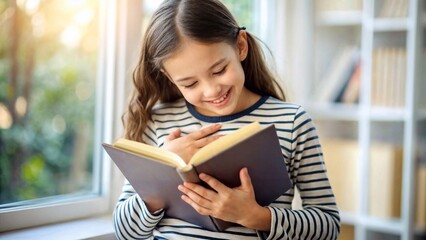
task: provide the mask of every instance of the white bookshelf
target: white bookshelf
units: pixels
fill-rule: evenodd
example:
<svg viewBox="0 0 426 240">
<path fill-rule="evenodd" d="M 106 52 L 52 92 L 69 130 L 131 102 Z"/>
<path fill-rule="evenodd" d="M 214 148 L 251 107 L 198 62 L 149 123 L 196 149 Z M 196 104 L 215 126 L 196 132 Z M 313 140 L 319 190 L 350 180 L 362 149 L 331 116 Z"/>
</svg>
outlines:
<svg viewBox="0 0 426 240">
<path fill-rule="evenodd" d="M 402 31 L 408 31 L 409 21 L 407 18 L 385 18 L 381 19 L 379 18 L 374 20 L 374 26 L 373 24 L 374 31 L 378 32 L 382 31 L 383 32 Z"/>
<path fill-rule="evenodd" d="M 360 11 L 353 10 L 351 11 L 339 11 L 327 12 L 321 13 L 316 16 L 316 24 L 318 25 L 322 25 L 327 26 L 325 25 L 336 26 L 344 26 L 357 25 L 361 24 L 362 20 L 362 12 Z"/>
<path fill-rule="evenodd" d="M 416 169 L 422 164 L 426 164 L 426 154 L 418 154 L 419 150 L 426 147 L 421 145 L 426 143 L 426 74 L 425 50 L 426 42 L 424 38 L 426 22 L 426 3 L 422 0 L 407 0 L 406 13 L 391 8 L 382 10 L 390 0 L 381 0 L 337 1 L 340 8 L 343 1 L 352 4 L 346 9 L 318 7 L 324 0 L 313 1 L 305 0 L 300 3 L 305 9 L 298 13 L 313 21 L 305 25 L 307 33 L 302 36 L 312 36 L 311 44 L 304 47 L 313 51 L 304 51 L 303 64 L 312 74 L 299 74 L 306 77 L 302 80 L 304 86 L 309 86 L 297 101 L 301 102 L 312 116 L 318 128 L 320 138 L 345 138 L 357 141 L 358 159 L 356 172 L 354 176 L 358 185 L 356 204 L 354 209 L 340 211 L 342 224 L 353 227 L 353 234 L 348 239 L 364 240 L 383 239 L 426 239 L 426 227 L 415 227 L 415 182 Z M 378 216 L 372 213 L 369 188 L 374 185 L 369 175 L 373 145 L 384 143 L 402 147 L 401 157 L 402 161 L 399 198 L 399 213 L 395 216 Z M 319 103 L 315 98 L 315 91 L 321 88 L 321 81 L 332 61 L 345 46 L 355 46 L 359 48 L 362 67 L 360 92 L 358 102 L 348 104 L 332 101 Z M 403 65 L 403 85 L 400 105 L 382 104 L 375 102 L 375 87 L 377 76 L 376 53 L 382 49 L 397 48 L 404 49 L 403 62 L 394 59 L 395 66 Z M 399 70 L 393 70 L 383 79 L 391 79 Z M 399 91 L 397 86 L 392 93 Z M 392 100 L 392 94 L 386 98 Z M 394 56 L 389 54 L 384 59 Z"/>
</svg>

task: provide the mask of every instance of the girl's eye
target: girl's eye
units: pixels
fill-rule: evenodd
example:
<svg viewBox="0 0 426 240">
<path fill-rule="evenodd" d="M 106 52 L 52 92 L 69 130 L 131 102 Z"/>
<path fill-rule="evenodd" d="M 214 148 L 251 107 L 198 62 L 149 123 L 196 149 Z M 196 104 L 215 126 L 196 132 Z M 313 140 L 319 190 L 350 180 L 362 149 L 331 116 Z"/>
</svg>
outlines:
<svg viewBox="0 0 426 240">
<path fill-rule="evenodd" d="M 213 75 L 221 75 L 226 72 L 226 70 L 227 66 L 224 67 L 220 70 L 218 72 L 214 72 Z"/>
<path fill-rule="evenodd" d="M 187 88 L 192 88 L 194 86 L 196 86 L 194 85 L 198 82 L 194 82 L 188 85 L 185 85 L 182 87 Z"/>
</svg>

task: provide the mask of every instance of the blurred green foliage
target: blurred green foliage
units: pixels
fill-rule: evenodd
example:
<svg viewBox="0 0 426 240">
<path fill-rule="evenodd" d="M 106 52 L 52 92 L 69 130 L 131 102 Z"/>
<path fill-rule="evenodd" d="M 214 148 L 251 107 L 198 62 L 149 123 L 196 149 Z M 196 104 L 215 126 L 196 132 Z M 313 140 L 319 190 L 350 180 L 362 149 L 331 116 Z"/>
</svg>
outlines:
<svg viewBox="0 0 426 240">
<path fill-rule="evenodd" d="M 22 0 L 0 0 L 0 205 L 20 201 L 71 193 L 92 191 L 93 128 L 95 116 L 95 96 L 99 30 L 98 13 L 98 0 L 75 1 L 71 0 L 42 0 L 38 1 Z M 241 25 L 251 29 L 254 25 L 253 10 L 254 0 L 223 0 Z"/>
<path fill-rule="evenodd" d="M 248 31 L 253 31 L 254 27 L 254 14 L 255 1 L 253 0 L 222 0 L 222 1 L 228 8 L 234 16 L 239 24 L 246 27 Z"/>
<path fill-rule="evenodd" d="M 0 0 L 0 111 L 0 146 L 0 204 L 8 203 L 70 193 L 91 191 L 92 185 L 93 126 L 94 122 L 98 45 L 98 1 L 62 1 L 58 0 L 24 1 L 10 1 Z"/>
</svg>

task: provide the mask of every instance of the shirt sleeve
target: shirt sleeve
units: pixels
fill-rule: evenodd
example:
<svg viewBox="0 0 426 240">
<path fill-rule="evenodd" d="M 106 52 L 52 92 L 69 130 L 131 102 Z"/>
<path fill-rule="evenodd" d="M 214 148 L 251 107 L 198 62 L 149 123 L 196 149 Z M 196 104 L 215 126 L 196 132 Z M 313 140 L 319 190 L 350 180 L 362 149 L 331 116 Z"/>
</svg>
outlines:
<svg viewBox="0 0 426 240">
<path fill-rule="evenodd" d="M 292 148 L 289 171 L 292 180 L 294 184 L 299 190 L 302 202 L 303 210 L 296 210 L 271 206 L 268 207 L 272 215 L 270 232 L 260 234 L 263 239 L 337 239 L 340 231 L 340 217 L 332 189 L 329 182 L 321 148 L 314 124 L 308 114 L 300 107 L 295 115 L 292 136 Z"/>
<path fill-rule="evenodd" d="M 113 215 L 115 232 L 118 239 L 147 239 L 153 237 L 153 232 L 156 226 L 164 216 L 164 211 L 160 210 L 152 213 L 148 210 L 144 202 L 135 191 L 131 185 L 126 181 L 123 187 L 123 189 L 118 202 L 115 207 Z"/>
<path fill-rule="evenodd" d="M 127 179 L 122 189 L 122 192 L 115 207 L 113 215 L 115 232 L 118 239 L 147 239 L 152 238 L 155 227 L 160 222 L 164 215 L 164 211 L 162 209 L 152 213 L 148 209 L 146 205 L 139 195 L 135 191 Z M 156 145 L 156 139 L 153 122 L 149 122 L 146 130 L 143 136 L 144 142 L 151 145 Z"/>
</svg>

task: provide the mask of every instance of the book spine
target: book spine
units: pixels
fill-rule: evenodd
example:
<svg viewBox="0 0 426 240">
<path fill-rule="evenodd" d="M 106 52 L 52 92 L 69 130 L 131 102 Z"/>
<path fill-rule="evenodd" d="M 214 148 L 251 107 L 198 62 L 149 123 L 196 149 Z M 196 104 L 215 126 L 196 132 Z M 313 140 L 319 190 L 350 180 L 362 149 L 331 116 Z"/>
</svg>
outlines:
<svg viewBox="0 0 426 240">
<path fill-rule="evenodd" d="M 182 169 L 177 169 L 177 171 L 182 180 L 186 182 L 198 183 L 202 181 L 200 180 L 197 172 L 193 166 L 192 165 L 190 169 L 180 170 Z"/>
</svg>

